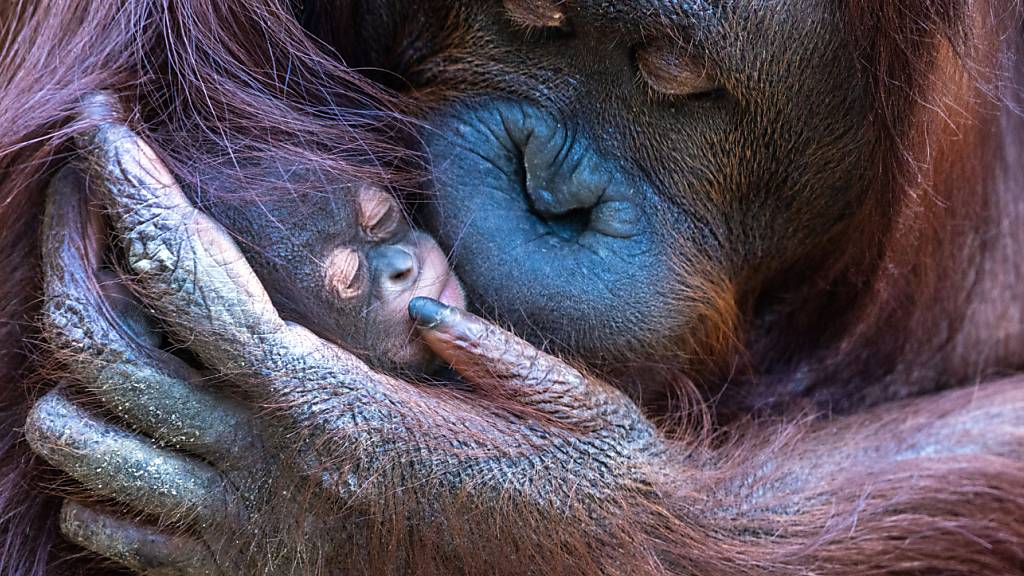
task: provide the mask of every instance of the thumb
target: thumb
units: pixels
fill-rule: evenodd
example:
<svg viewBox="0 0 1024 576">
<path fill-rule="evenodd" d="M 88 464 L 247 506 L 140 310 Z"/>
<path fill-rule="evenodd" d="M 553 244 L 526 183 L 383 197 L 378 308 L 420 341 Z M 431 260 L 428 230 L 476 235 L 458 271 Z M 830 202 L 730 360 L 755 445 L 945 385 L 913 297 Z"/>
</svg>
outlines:
<svg viewBox="0 0 1024 576">
<path fill-rule="evenodd" d="M 422 339 L 437 355 L 450 364 L 462 377 L 485 393 L 489 393 L 563 425 L 584 432 L 603 429 L 611 424 L 620 425 L 623 417 L 642 418 L 635 405 L 619 391 L 604 383 L 589 377 L 560 359 L 539 350 L 524 340 L 497 326 L 463 310 L 448 306 L 434 299 L 418 297 L 409 302 L 409 314 L 419 327 Z"/>
</svg>

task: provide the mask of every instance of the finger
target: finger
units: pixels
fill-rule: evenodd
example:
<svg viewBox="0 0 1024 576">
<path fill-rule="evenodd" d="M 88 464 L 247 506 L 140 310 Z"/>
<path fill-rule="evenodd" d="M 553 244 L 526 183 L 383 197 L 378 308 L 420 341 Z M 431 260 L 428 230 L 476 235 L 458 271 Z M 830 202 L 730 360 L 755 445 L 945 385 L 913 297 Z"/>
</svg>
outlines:
<svg viewBox="0 0 1024 576">
<path fill-rule="evenodd" d="M 200 375 L 176 357 L 155 348 L 156 334 L 134 297 L 111 273 L 102 271 L 102 234 L 96 213 L 87 208 L 83 175 L 67 167 L 54 178 L 48 193 L 44 224 L 44 316 L 48 340 L 56 355 L 65 360 L 72 374 L 111 409 L 141 431 L 159 441 L 201 454 L 216 462 L 247 462 L 256 457 L 257 437 L 248 414 L 239 404 L 214 395 L 197 384 Z"/>
<path fill-rule="evenodd" d="M 54 466 L 66 472 L 97 494 L 117 500 L 142 512 L 185 521 L 193 520 L 203 525 L 222 523 L 229 519 L 228 492 L 219 474 L 208 465 L 193 458 L 155 447 L 146 439 L 101 422 L 72 403 L 57 389 L 43 396 L 33 407 L 26 421 L 25 434 L 31 448 Z"/>
<path fill-rule="evenodd" d="M 128 247 L 128 263 L 146 292 L 146 300 L 211 367 L 223 371 L 246 370 L 261 362 L 267 338 L 279 333 L 285 328 L 266 292 L 227 232 L 208 216 L 192 206 L 170 173 L 151 148 L 124 125 L 109 119 L 116 114 L 111 97 L 99 94 L 91 96 L 84 113 L 97 126 L 85 151 L 105 204 L 111 209 L 117 231 Z"/>
<path fill-rule="evenodd" d="M 219 574 L 214 557 L 209 549 L 192 537 L 162 533 L 153 527 L 130 521 L 74 501 L 67 500 L 62 506 L 60 522 L 62 531 L 69 540 L 108 559 L 118 562 L 136 572 L 154 576 L 195 576 Z"/>
<path fill-rule="evenodd" d="M 157 310 L 175 333 L 212 369 L 248 382 L 255 392 L 276 400 L 299 389 L 331 398 L 337 391 L 365 390 L 372 382 L 381 378 L 355 357 L 281 320 L 269 297 L 231 238 L 217 223 L 193 207 L 151 149 L 125 126 L 109 120 L 117 114 L 108 97 L 93 96 L 85 112 L 98 126 L 88 152 L 106 202 L 113 211 L 118 230 L 129 245 L 129 261 L 146 293 L 145 302 Z M 318 391 L 308 391 L 313 378 L 317 378 Z M 324 383 L 323 378 L 332 378 L 330 389 Z M 327 366 L 329 374 L 321 374 Z"/>
<path fill-rule="evenodd" d="M 636 407 L 622 393 L 603 383 L 589 378 L 561 360 L 537 349 L 529 343 L 474 315 L 429 298 L 417 297 L 409 303 L 409 313 L 420 329 L 421 337 L 429 347 L 467 380 L 483 391 L 517 403 L 560 423 L 578 429 L 601 429 L 627 415 L 635 419 Z"/>
</svg>

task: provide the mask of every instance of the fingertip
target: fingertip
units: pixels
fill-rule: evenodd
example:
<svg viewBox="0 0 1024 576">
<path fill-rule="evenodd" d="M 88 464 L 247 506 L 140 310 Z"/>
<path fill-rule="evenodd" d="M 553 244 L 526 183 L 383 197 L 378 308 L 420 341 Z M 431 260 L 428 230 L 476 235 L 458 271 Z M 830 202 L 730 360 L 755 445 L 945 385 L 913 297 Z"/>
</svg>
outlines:
<svg viewBox="0 0 1024 576">
<path fill-rule="evenodd" d="M 75 137 L 77 145 L 81 150 L 87 150 L 95 146 L 102 137 L 105 128 L 111 124 L 119 121 L 121 117 L 121 109 L 116 97 L 108 92 L 97 91 L 88 93 L 81 98 L 80 105 L 80 118 L 90 127 L 87 131 L 77 133 Z"/>
<path fill-rule="evenodd" d="M 108 92 L 99 91 L 88 93 L 82 97 L 82 115 L 90 120 L 98 123 L 105 122 L 111 122 L 117 120 L 120 115 L 120 105 L 115 96 Z"/>
<path fill-rule="evenodd" d="M 95 524 L 103 518 L 90 508 L 79 502 L 69 499 L 65 499 L 62 504 L 60 514 L 60 524 L 64 534 L 73 538 L 81 538 L 89 524 Z"/>
<path fill-rule="evenodd" d="M 408 305 L 408 312 L 410 317 L 418 326 L 431 329 L 435 328 L 447 320 L 452 313 L 454 309 L 433 298 L 419 296 L 411 299 Z"/>
</svg>

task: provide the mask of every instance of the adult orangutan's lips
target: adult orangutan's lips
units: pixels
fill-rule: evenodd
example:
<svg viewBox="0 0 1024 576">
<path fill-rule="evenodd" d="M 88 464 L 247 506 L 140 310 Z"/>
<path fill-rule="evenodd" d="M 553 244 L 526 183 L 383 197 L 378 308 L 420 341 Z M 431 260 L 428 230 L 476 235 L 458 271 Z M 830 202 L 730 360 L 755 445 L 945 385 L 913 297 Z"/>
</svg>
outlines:
<svg viewBox="0 0 1024 576">
<path fill-rule="evenodd" d="M 569 352 L 578 357 L 606 357 L 610 349 L 625 357 L 635 349 L 638 357 L 652 353 L 636 336 L 636 326 L 650 326 L 650 333 L 676 333 L 680 309 L 691 302 L 678 303 L 661 288 L 680 283 L 675 267 L 677 243 L 662 242 L 662 224 L 651 214 L 681 214 L 680 210 L 661 201 L 643 175 L 627 161 L 609 156 L 603 145 L 594 144 L 589 126 L 568 122 L 548 110 L 518 101 L 487 99 L 449 108 L 427 121 L 438 129 L 425 129 L 421 135 L 433 167 L 427 184 L 432 201 L 423 203 L 420 223 L 433 235 L 463 284 L 468 307 L 513 328 L 518 335 Z"/>
</svg>

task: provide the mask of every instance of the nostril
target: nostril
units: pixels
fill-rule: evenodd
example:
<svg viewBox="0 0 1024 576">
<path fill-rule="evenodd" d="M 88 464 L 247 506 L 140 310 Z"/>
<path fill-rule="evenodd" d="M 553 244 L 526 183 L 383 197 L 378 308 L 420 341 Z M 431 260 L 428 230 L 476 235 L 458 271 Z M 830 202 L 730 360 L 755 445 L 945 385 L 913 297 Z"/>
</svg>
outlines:
<svg viewBox="0 0 1024 576">
<path fill-rule="evenodd" d="M 413 269 L 411 266 L 400 269 L 392 271 L 389 277 L 389 280 L 394 283 L 400 283 L 409 279 L 412 275 Z"/>
<path fill-rule="evenodd" d="M 418 272 L 418 264 L 415 255 L 409 248 L 399 245 L 384 245 L 375 249 L 373 255 L 380 280 L 384 288 L 395 289 L 405 289 L 415 282 Z"/>
</svg>

